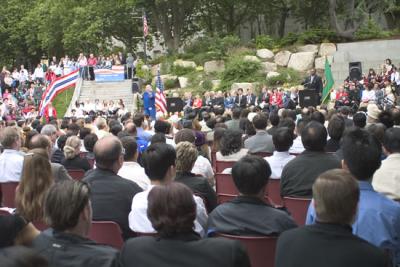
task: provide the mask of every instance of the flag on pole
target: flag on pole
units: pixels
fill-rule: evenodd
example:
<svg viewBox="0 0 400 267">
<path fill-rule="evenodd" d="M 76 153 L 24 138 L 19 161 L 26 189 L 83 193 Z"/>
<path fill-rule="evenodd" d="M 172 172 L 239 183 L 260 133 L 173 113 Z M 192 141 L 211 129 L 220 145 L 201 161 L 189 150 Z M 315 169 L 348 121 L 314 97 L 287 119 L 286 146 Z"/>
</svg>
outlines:
<svg viewBox="0 0 400 267">
<path fill-rule="evenodd" d="M 329 100 L 330 93 L 333 87 L 334 83 L 333 75 L 332 74 L 331 67 L 327 58 L 326 57 L 325 64 L 325 68 L 324 73 L 325 71 L 325 78 L 326 82 L 322 93 L 322 104 L 327 103 Z"/>
<path fill-rule="evenodd" d="M 143 36 L 146 37 L 148 36 L 148 25 L 146 16 L 144 13 L 143 18 Z"/>
<path fill-rule="evenodd" d="M 156 94 L 155 103 L 157 108 L 163 113 L 167 113 L 167 105 L 166 98 L 164 92 L 164 88 L 162 80 L 160 74 L 160 70 L 158 70 L 158 72 L 156 82 Z"/>
<path fill-rule="evenodd" d="M 50 84 L 45 91 L 42 97 L 42 99 L 40 103 L 39 110 L 41 117 L 44 113 L 44 111 L 48 104 L 53 101 L 55 97 L 64 91 L 75 86 L 79 76 L 79 71 L 77 70 L 75 71 L 70 73 L 64 76 L 58 78 L 51 82 Z"/>
</svg>

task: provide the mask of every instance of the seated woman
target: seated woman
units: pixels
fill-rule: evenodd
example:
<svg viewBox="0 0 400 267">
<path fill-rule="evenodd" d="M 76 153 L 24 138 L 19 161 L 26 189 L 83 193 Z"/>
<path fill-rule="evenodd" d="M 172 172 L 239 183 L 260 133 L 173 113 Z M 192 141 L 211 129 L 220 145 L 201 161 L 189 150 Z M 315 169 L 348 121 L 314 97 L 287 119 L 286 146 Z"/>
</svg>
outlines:
<svg viewBox="0 0 400 267">
<path fill-rule="evenodd" d="M 201 267 L 207 266 L 210 267 L 233 267 L 237 266 L 245 267 L 250 266 L 249 258 L 240 242 L 219 238 L 214 238 L 202 239 L 193 231 L 196 214 L 196 205 L 191 190 L 181 183 L 173 183 L 165 186 L 159 186 L 153 187 L 148 196 L 148 217 L 153 227 L 158 233 L 158 237 L 152 237 L 148 236 L 129 239 L 125 244 L 120 257 L 120 262 L 122 267 L 131 266 L 170 266 L 178 267 L 182 266 Z"/>
<path fill-rule="evenodd" d="M 67 140 L 63 150 L 64 150 L 65 159 L 64 160 L 63 159 L 61 164 L 67 169 L 81 169 L 85 171 L 87 171 L 91 169 L 91 165 L 90 164 L 86 158 L 81 158 L 80 156 L 81 140 L 76 136 L 70 136 Z"/>
<path fill-rule="evenodd" d="M 220 149 L 221 150 L 216 153 L 216 160 L 219 161 L 237 161 L 239 160 L 248 153 L 248 149 L 242 148 L 243 146 L 242 138 L 242 134 L 240 131 L 236 130 L 227 129 L 224 133 L 221 139 L 220 144 Z"/>
<path fill-rule="evenodd" d="M 50 162 L 47 151 L 40 149 L 33 149 L 26 154 L 24 160 L 20 183 L 16 191 L 16 195 L 15 199 L 16 203 L 16 212 L 26 220 L 29 222 L 44 221 L 43 206 L 43 201 L 46 194 L 51 185 L 54 183 L 54 179 L 52 175 Z"/>
</svg>

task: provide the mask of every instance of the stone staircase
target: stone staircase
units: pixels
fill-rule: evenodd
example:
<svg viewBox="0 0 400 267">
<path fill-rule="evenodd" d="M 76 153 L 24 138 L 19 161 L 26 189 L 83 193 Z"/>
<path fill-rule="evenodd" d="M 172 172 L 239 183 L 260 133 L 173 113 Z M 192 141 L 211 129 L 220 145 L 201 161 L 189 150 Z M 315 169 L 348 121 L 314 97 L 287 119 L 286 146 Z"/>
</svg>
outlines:
<svg viewBox="0 0 400 267">
<path fill-rule="evenodd" d="M 134 97 L 131 90 L 131 81 L 129 80 L 118 82 L 111 82 L 97 83 L 94 81 L 84 81 L 81 88 L 79 97 L 78 98 L 79 102 L 83 102 L 87 100 L 94 102 L 95 99 L 99 99 L 101 103 L 104 99 L 108 102 L 111 100 L 117 103 L 119 99 L 122 99 L 128 111 L 133 111 L 134 106 L 133 105 L 134 101 Z"/>
</svg>

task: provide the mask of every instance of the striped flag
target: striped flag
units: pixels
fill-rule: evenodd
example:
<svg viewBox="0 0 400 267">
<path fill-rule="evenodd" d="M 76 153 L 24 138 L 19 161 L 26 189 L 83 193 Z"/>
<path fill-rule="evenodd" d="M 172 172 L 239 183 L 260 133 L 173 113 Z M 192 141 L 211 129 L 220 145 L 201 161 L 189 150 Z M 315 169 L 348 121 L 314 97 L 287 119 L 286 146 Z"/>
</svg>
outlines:
<svg viewBox="0 0 400 267">
<path fill-rule="evenodd" d="M 79 71 L 77 70 L 75 71 L 70 73 L 64 76 L 58 78 L 51 82 L 44 93 L 39 107 L 41 117 L 44 113 L 44 111 L 48 104 L 53 101 L 55 97 L 67 89 L 75 87 L 77 81 L 79 76 Z"/>
<path fill-rule="evenodd" d="M 156 94 L 155 103 L 157 108 L 163 113 L 167 113 L 167 105 L 166 98 L 164 92 L 164 88 L 162 80 L 160 75 L 160 71 L 158 69 L 158 72 L 156 82 Z"/>
<path fill-rule="evenodd" d="M 143 36 L 146 37 L 148 36 L 148 27 L 146 15 L 143 15 Z"/>
</svg>

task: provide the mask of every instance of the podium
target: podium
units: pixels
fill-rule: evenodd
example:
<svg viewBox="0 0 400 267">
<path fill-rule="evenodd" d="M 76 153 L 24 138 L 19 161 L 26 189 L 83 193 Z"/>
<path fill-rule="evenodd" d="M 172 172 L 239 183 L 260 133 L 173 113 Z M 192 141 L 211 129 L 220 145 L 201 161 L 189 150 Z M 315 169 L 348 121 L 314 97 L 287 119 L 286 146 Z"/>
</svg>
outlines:
<svg viewBox="0 0 400 267">
<path fill-rule="evenodd" d="M 301 108 L 312 106 L 315 107 L 318 105 L 318 96 L 315 90 L 306 89 L 304 90 L 299 91 L 299 104 Z"/>
</svg>

